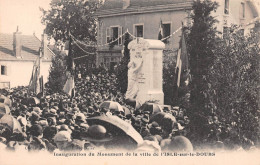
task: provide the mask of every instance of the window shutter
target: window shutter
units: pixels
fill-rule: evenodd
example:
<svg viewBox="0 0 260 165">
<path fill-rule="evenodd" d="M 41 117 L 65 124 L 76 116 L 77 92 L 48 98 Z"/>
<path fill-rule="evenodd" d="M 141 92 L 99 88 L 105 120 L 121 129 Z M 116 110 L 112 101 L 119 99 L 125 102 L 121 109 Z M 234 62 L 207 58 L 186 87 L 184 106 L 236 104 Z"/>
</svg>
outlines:
<svg viewBox="0 0 260 165">
<path fill-rule="evenodd" d="M 119 45 L 122 45 L 122 30 L 123 30 L 121 26 L 118 28 L 118 37 L 120 37 L 119 40 Z"/>
<path fill-rule="evenodd" d="M 108 27 L 106 29 L 106 43 L 109 43 L 110 37 L 111 31 L 110 33 L 111 29 L 112 28 Z"/>
</svg>

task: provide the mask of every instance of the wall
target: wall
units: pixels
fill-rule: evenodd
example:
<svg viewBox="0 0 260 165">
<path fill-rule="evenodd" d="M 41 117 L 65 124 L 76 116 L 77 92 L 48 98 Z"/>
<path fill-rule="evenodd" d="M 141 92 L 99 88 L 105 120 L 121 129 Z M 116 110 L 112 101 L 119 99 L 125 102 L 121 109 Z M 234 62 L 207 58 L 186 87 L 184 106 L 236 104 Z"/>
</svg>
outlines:
<svg viewBox="0 0 260 165">
<path fill-rule="evenodd" d="M 160 20 L 164 22 L 171 22 L 171 34 L 180 27 L 182 21 L 186 22 L 185 18 L 187 18 L 189 11 L 178 10 L 180 11 L 171 11 L 151 13 L 140 14 L 136 14 L 120 16 L 100 18 L 99 21 L 101 22 L 98 33 L 100 32 L 98 40 L 102 40 L 98 44 L 106 44 L 106 27 L 114 26 L 119 25 L 123 27 L 122 34 L 128 29 L 130 33 L 134 34 L 133 24 L 144 24 L 144 39 L 157 39 L 158 37 L 159 28 Z M 224 14 L 224 6 L 225 0 L 216 0 L 219 4 L 217 11 L 213 15 L 220 21 L 217 25 L 218 31 L 223 32 L 223 26 L 226 26 L 224 20 L 227 20 L 227 26 L 229 27 L 233 24 L 245 24 L 249 22 L 254 18 L 251 10 L 248 4 L 247 0 L 230 0 L 229 5 L 229 14 L 227 15 Z M 180 31 L 170 38 L 170 44 L 166 44 L 166 48 L 178 48 L 179 41 L 180 37 Z M 243 19 L 240 18 L 240 5 L 243 1 L 245 5 L 245 18 Z M 122 46 L 116 47 L 114 49 L 122 49 Z M 99 49 L 106 49 L 109 47 L 103 47 Z M 247 29 L 244 30 L 247 32 Z"/>
<path fill-rule="evenodd" d="M 0 61 L 0 65 L 6 65 L 7 67 L 7 75 L 0 75 L 0 82 L 10 82 L 10 87 L 25 86 L 29 85 L 29 82 L 32 74 L 33 64 L 35 62 L 31 61 Z M 49 70 L 51 63 L 52 62 L 42 62 L 41 67 L 41 74 L 42 74 L 44 79 L 44 83 L 46 83 L 48 80 Z"/>
<path fill-rule="evenodd" d="M 106 27 L 114 26 L 119 25 L 123 27 L 122 32 L 123 30 L 123 33 L 128 29 L 131 34 L 134 34 L 134 24 L 143 24 L 144 26 L 144 39 L 158 39 L 160 21 L 161 19 L 163 23 L 171 23 L 171 33 L 175 32 L 180 26 L 181 28 L 181 23 L 187 16 L 188 10 L 187 12 L 183 11 L 167 11 L 167 12 L 138 14 L 132 15 L 128 15 L 113 17 L 100 18 L 99 20 L 101 23 L 99 28 L 101 32 L 100 37 L 102 38 L 100 44 L 105 44 L 106 42 Z M 177 48 L 181 32 L 177 32 L 174 36 L 170 38 L 170 44 L 168 44 L 168 48 L 171 47 Z M 105 49 L 103 48 L 105 47 L 101 48 L 101 49 Z M 105 48 L 106 50 L 108 47 Z M 115 49 L 117 49 L 116 46 Z"/>
<path fill-rule="evenodd" d="M 157 12 L 140 14 L 136 14 L 117 16 L 111 17 L 99 18 L 98 35 L 98 44 L 106 44 L 106 28 L 112 26 L 122 26 L 122 34 L 128 30 L 132 34 L 134 34 L 134 24 L 143 24 L 144 28 L 144 39 L 158 39 L 159 27 L 161 19 L 163 23 L 171 23 L 171 35 L 175 31 L 180 27 L 182 22 L 186 23 L 188 21 L 187 17 L 191 10 L 179 10 L 177 11 L 173 11 Z M 225 0 L 216 0 L 219 4 L 218 9 L 212 15 L 217 18 L 219 22 L 216 24 L 218 32 L 223 32 L 223 26 L 229 27 L 233 24 L 244 25 L 254 19 L 253 14 L 248 4 L 247 0 L 230 0 L 229 5 L 229 15 L 224 14 L 224 6 Z M 179 47 L 179 43 L 181 32 L 179 30 L 176 34 L 169 38 L 169 42 L 166 46 L 166 49 L 176 49 Z M 240 16 L 240 7 L 242 1 L 245 5 L 245 18 L 241 19 Z M 118 46 L 115 46 L 112 50 L 120 52 L 123 48 L 123 44 Z M 99 53 L 96 60 L 97 66 L 99 65 L 103 56 Z M 103 46 L 98 48 L 98 50 L 109 50 L 109 46 Z M 248 26 L 249 27 L 242 27 L 245 31 L 245 33 L 248 33 L 252 27 Z M 112 52 L 113 55 L 116 54 Z"/>
<path fill-rule="evenodd" d="M 231 24 L 244 25 L 251 21 L 253 18 L 254 20 L 253 14 L 246 0 L 230 0 L 229 5 L 229 13 L 228 15 L 224 14 L 224 4 L 225 0 L 216 0 L 219 4 L 220 5 L 215 13 L 213 13 L 213 15 L 214 17 L 215 15 L 219 22 L 217 25 L 217 29 L 218 31 L 223 32 L 223 26 L 231 27 Z M 245 18 L 243 19 L 240 18 L 240 7 L 242 1 L 245 5 Z M 248 27 L 244 29 L 246 34 L 248 32 L 248 28 L 252 28 L 251 27 Z M 228 21 L 226 25 L 224 20 Z"/>
</svg>

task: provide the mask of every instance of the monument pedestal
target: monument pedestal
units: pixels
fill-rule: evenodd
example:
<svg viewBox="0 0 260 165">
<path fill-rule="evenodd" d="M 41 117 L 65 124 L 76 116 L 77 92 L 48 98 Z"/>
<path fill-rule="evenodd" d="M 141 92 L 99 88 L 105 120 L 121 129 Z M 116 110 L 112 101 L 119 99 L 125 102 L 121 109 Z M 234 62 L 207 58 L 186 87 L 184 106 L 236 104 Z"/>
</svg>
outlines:
<svg viewBox="0 0 260 165">
<path fill-rule="evenodd" d="M 165 44 L 158 40 L 154 40 L 138 38 L 129 43 L 128 47 L 130 50 L 130 60 L 129 64 L 133 65 L 132 69 L 129 65 L 128 80 L 129 83 L 127 92 L 126 97 L 137 100 L 142 104 L 146 102 L 146 101 L 150 101 L 155 102 L 159 104 L 164 104 L 163 81 L 163 49 L 165 48 Z M 129 95 L 130 91 L 135 94 L 136 95 Z M 133 90 L 133 89 L 137 88 L 137 90 Z M 133 87 L 134 84 L 134 88 Z"/>
</svg>

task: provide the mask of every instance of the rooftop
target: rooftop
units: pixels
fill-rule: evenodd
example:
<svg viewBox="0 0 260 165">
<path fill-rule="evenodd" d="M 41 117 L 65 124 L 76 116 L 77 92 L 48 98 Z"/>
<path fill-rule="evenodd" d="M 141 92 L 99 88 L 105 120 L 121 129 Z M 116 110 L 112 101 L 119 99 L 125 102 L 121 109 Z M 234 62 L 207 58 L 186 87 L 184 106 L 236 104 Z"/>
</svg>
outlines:
<svg viewBox="0 0 260 165">
<path fill-rule="evenodd" d="M 21 57 L 23 58 L 16 58 L 14 54 L 13 47 L 13 34 L 6 34 L 0 33 L 0 60 L 23 61 L 35 61 L 39 55 L 40 55 L 39 50 L 41 46 L 41 41 L 34 35 L 21 35 L 21 41 L 22 45 L 21 50 Z M 49 61 L 52 59 L 53 53 L 50 49 L 48 49 L 47 54 L 44 55 L 45 59 L 42 61 Z"/>
<path fill-rule="evenodd" d="M 129 6 L 125 9 L 123 9 L 123 0 L 106 0 L 104 4 L 98 10 L 96 15 L 99 17 L 112 14 L 121 15 L 134 12 L 141 12 L 139 13 L 153 11 L 163 9 L 163 10 L 172 9 L 170 10 L 176 9 L 191 8 L 193 0 L 130 0 L 130 2 Z"/>
</svg>

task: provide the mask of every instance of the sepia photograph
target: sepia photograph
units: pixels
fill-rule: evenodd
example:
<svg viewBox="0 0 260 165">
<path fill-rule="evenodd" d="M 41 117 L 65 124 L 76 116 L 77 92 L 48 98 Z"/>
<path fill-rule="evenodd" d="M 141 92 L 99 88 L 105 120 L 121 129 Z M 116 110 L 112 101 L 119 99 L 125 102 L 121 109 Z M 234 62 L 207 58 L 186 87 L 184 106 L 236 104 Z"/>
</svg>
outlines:
<svg viewBox="0 0 260 165">
<path fill-rule="evenodd" d="M 260 0 L 0 0 L 0 154 L 0 165 L 24 165 L 77 165 L 82 164 L 86 165 L 159 164 L 183 164 L 194 165 L 199 164 L 234 165 L 260 165 Z"/>
</svg>

